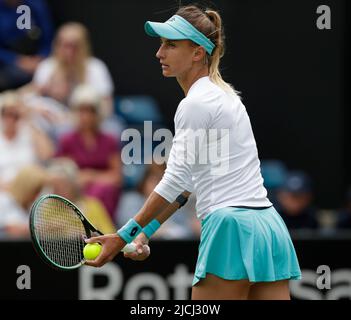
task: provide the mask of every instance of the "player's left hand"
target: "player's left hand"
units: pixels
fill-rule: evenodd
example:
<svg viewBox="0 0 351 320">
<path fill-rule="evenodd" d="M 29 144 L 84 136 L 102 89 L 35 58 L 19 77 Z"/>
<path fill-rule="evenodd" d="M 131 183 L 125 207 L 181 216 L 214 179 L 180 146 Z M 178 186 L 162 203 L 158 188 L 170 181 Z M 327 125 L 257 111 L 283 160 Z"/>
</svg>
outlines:
<svg viewBox="0 0 351 320">
<path fill-rule="evenodd" d="M 121 251 L 126 244 L 127 243 L 116 234 L 109 234 L 90 238 L 85 240 L 86 243 L 100 243 L 102 246 L 102 251 L 95 260 L 86 260 L 84 264 L 95 267 L 101 267 L 108 262 L 113 260 L 116 255 Z"/>
<path fill-rule="evenodd" d="M 143 261 L 149 257 L 150 255 L 150 248 L 148 244 L 149 240 L 143 232 L 141 232 L 135 239 L 133 242 L 136 247 L 136 252 L 124 253 L 124 257 L 131 259 L 135 261 Z"/>
</svg>

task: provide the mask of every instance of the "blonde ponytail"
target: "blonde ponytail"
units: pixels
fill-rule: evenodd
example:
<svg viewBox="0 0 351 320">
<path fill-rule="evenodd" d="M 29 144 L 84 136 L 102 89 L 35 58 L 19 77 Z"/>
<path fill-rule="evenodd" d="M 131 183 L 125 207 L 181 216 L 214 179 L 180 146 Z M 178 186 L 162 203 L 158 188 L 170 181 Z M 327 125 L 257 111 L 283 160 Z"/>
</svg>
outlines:
<svg viewBox="0 0 351 320">
<path fill-rule="evenodd" d="M 219 67 L 221 58 L 223 57 L 225 50 L 225 41 L 224 32 L 222 24 L 222 20 L 218 12 L 208 9 L 204 11 L 198 7 L 193 5 L 180 7 L 176 14 L 181 16 L 188 21 L 214 43 L 216 46 L 211 56 L 207 54 L 207 59 L 209 66 L 209 77 L 211 81 L 227 92 L 235 94 L 240 94 L 233 87 L 232 85 L 224 81 L 221 75 Z"/>
<path fill-rule="evenodd" d="M 214 25 L 215 29 L 213 33 L 207 36 L 210 38 L 214 37 L 216 41 L 215 42 L 216 46 L 212 56 L 209 57 L 209 76 L 212 82 L 216 84 L 224 90 L 232 93 L 236 93 L 232 85 L 224 81 L 219 70 L 220 60 L 224 55 L 225 49 L 224 36 L 222 24 L 222 20 L 218 12 L 211 10 L 206 10 L 205 12 L 208 17 Z"/>
</svg>

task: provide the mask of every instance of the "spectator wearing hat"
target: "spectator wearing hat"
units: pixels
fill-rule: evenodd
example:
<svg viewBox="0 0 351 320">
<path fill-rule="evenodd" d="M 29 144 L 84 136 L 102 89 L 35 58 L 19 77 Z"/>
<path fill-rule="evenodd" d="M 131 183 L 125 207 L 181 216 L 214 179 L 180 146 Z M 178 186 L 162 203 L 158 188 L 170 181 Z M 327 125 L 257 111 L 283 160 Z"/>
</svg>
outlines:
<svg viewBox="0 0 351 320">
<path fill-rule="evenodd" d="M 101 98 L 94 88 L 88 85 L 79 85 L 72 94 L 71 105 L 72 109 L 75 110 L 76 124 L 73 131 L 62 136 L 59 141 L 57 155 L 59 157 L 67 157 L 75 161 L 79 168 L 79 180 L 84 194 L 98 198 L 105 206 L 112 218 L 118 202 L 122 181 L 121 159 L 120 154 L 120 147 L 117 139 L 110 135 L 101 131 L 100 126 L 101 116 L 100 109 Z"/>
<path fill-rule="evenodd" d="M 309 176 L 303 172 L 299 171 L 295 171 L 288 173 L 285 182 L 277 195 L 277 209 L 287 226 L 289 230 L 294 229 L 317 229 L 319 226 L 317 218 L 317 210 L 313 205 L 313 193 L 311 180 Z"/>
</svg>

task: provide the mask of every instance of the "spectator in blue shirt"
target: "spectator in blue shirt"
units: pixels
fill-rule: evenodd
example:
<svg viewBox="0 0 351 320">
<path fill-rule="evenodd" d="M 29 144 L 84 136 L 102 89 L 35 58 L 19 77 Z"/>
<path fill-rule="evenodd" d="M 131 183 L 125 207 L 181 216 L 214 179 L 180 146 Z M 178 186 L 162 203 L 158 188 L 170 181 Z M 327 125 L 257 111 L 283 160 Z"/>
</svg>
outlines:
<svg viewBox="0 0 351 320">
<path fill-rule="evenodd" d="M 53 28 L 50 14 L 44 0 L 0 0 L 0 91 L 19 87 L 30 81 L 36 68 L 40 61 L 50 53 L 53 34 Z M 21 5 L 29 6 L 31 15 L 30 21 L 31 21 L 30 29 L 19 29 L 17 26 L 17 20 L 24 13 L 17 13 L 17 8 Z"/>
</svg>

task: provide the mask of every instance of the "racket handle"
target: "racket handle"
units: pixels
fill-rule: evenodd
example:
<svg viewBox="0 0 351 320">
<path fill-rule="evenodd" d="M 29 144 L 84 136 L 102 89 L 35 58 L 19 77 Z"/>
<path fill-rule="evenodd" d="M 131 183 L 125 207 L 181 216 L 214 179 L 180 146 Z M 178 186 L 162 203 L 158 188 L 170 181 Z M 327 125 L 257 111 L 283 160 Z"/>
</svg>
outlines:
<svg viewBox="0 0 351 320">
<path fill-rule="evenodd" d="M 126 245 L 121 251 L 127 253 L 131 253 L 136 251 L 136 245 L 134 243 L 130 243 Z"/>
</svg>

